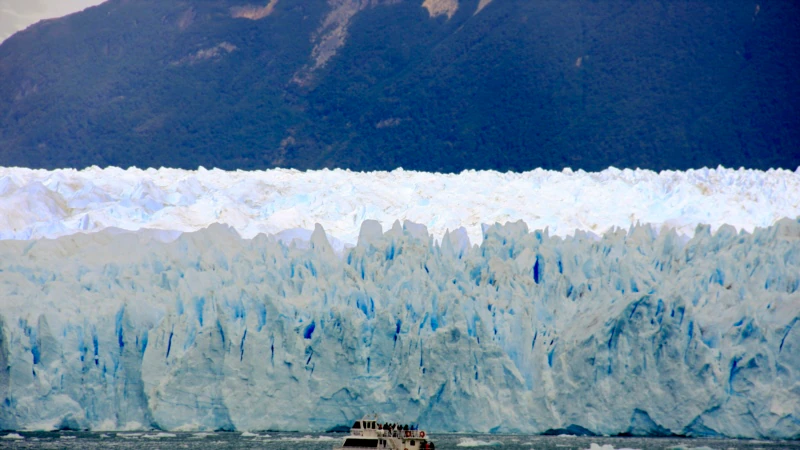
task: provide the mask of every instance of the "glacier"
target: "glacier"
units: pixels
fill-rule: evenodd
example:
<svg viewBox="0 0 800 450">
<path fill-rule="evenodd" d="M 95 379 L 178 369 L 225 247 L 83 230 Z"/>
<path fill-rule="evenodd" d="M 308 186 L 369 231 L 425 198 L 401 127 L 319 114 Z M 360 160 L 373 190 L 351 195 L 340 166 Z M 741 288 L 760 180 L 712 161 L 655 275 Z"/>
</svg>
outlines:
<svg viewBox="0 0 800 450">
<path fill-rule="evenodd" d="M 405 171 L 359 173 L 342 170 L 302 171 L 281 169 L 256 172 L 211 170 L 89 168 L 84 170 L 65 169 L 53 171 L 0 167 L 0 239 L 40 239 L 112 228 L 149 231 L 162 240 L 174 239 L 178 232 L 196 231 L 215 222 L 233 226 L 242 237 L 252 238 L 261 233 L 282 235 L 288 242 L 297 236 L 306 241 L 316 223 L 322 224 L 337 252 L 356 241 L 363 220 L 377 220 L 387 229 L 396 220 L 422 224 L 439 240 L 445 231 L 464 227 L 472 243 L 479 243 L 483 236 L 480 225 L 522 220 L 532 229 L 547 229 L 552 235 L 567 236 L 578 230 L 601 234 L 612 227 L 626 228 L 638 222 L 674 229 L 689 237 L 698 224 L 710 224 L 713 231 L 726 223 L 748 231 L 771 225 L 783 217 L 800 217 L 800 170 L 700 169 L 683 172 L 608 169 L 601 172 L 535 170 L 523 173 L 502 173 L 490 171 L 466 171 L 456 175 Z"/>
<path fill-rule="evenodd" d="M 420 423 L 432 431 L 519 432 L 531 433 L 572 431 L 600 434 L 719 436 L 781 439 L 800 438 L 800 220 L 796 218 L 798 171 L 753 172 L 722 169 L 670 174 L 635 171 L 597 173 L 463 174 L 454 193 L 440 192 L 431 212 L 418 223 L 421 192 L 437 192 L 436 175 L 410 173 L 350 174 L 344 171 L 251 173 L 95 170 L 50 172 L 8 168 L 0 180 L 5 239 L 0 241 L 0 429 L 185 430 L 327 430 L 374 411 L 389 420 Z M 286 221 L 271 223 L 259 211 L 257 180 L 287 173 L 298 178 L 268 195 L 298 209 L 342 227 L 333 237 L 325 225 Z M 477 238 L 465 227 L 449 227 L 473 196 L 476 218 L 508 216 L 516 220 L 480 226 Z M 590 191 L 569 184 L 606 178 L 593 198 L 616 198 L 618 206 L 586 200 L 576 209 L 570 194 Z M 526 191 L 503 201 L 514 190 L 497 180 L 533 186 L 541 202 L 529 205 Z M 363 220 L 348 209 L 371 195 L 373 205 Z M 601 225 L 627 219 L 626 227 L 590 228 L 582 220 Z M 550 225 L 533 227 L 518 218 L 532 214 Z M 389 213 L 402 218 L 401 201 L 414 198 L 401 220 L 385 223 Z M 631 223 L 633 214 L 663 218 L 652 223 Z M 247 234 L 278 223 L 285 229 Z M 620 202 L 626 194 L 651 203 Z M 698 210 L 697 204 L 710 208 L 702 215 L 680 214 Z M 654 191 L 664 176 L 675 183 Z M 183 217 L 169 223 L 158 211 Z M 373 190 L 355 184 L 376 179 Z M 178 174 L 169 184 L 165 173 Z"/>
</svg>

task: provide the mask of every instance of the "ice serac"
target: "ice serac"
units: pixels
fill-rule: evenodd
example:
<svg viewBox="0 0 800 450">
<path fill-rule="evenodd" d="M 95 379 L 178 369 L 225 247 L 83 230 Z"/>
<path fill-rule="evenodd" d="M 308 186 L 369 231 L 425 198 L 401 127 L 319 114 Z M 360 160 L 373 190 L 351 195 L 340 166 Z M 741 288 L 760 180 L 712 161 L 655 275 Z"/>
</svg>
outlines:
<svg viewBox="0 0 800 450">
<path fill-rule="evenodd" d="M 0 167 L 0 239 L 41 239 L 113 228 L 128 230 L 159 230 L 167 232 L 163 238 L 175 238 L 171 233 L 199 230 L 217 222 L 232 225 L 243 238 L 252 238 L 261 233 L 277 235 L 288 244 L 293 240 L 307 242 L 316 222 L 324 227 L 335 251 L 341 254 L 348 245 L 356 245 L 360 225 L 367 220 L 376 220 L 385 230 L 397 220 L 422 224 L 440 242 L 446 230 L 462 229 L 474 244 L 482 240 L 480 224 L 524 220 L 531 229 L 547 229 L 551 235 L 568 236 L 579 230 L 600 235 L 612 227 L 627 227 L 638 222 L 676 229 L 679 234 L 691 235 L 698 224 L 709 224 L 714 232 L 725 223 L 751 232 L 757 227 L 771 226 L 779 218 L 800 216 L 800 170 L 699 169 L 682 172 L 608 169 L 601 172 L 535 170 L 523 173 L 502 173 L 490 171 L 466 171 L 459 174 L 434 174 L 401 170 L 361 173 L 340 170 L 300 171 L 279 169 L 255 172 L 211 170 L 89 168 L 81 171 L 67 169 L 51 171 Z M 342 8 L 367 7 L 370 2 L 351 0 L 340 2 Z"/>
<path fill-rule="evenodd" d="M 219 224 L 166 241 L 140 233 L 108 231 L 49 240 L 0 241 L 0 429 L 57 428 L 207 430 L 323 430 L 375 411 L 390 420 L 415 421 L 434 431 L 529 432 L 570 429 L 602 434 L 630 434 L 796 438 L 800 433 L 800 221 L 785 218 L 771 226 L 749 232 L 699 226 L 688 241 L 671 228 L 656 232 L 649 224 L 611 230 L 597 238 L 581 231 L 570 237 L 553 236 L 519 222 L 484 227 L 481 245 L 470 245 L 464 229 L 446 233 L 440 244 L 420 225 L 397 221 L 385 233 L 378 222 L 363 221 L 357 245 L 335 255 L 323 227 L 315 227 L 306 245 L 265 235 L 245 240 L 232 228 Z"/>
</svg>

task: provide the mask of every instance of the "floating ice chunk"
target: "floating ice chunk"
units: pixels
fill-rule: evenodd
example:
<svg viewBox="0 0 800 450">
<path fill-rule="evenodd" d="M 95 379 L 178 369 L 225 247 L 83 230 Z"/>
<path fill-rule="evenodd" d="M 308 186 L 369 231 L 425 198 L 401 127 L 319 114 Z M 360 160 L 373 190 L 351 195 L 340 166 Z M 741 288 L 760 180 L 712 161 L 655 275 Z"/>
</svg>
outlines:
<svg viewBox="0 0 800 450">
<path fill-rule="evenodd" d="M 334 437 L 321 435 L 321 436 L 305 435 L 301 437 L 284 437 L 280 438 L 281 441 L 298 442 L 322 442 L 339 441 L 342 439 Z"/>
<path fill-rule="evenodd" d="M 151 439 L 173 438 L 177 437 L 177 435 L 172 433 L 160 432 L 159 433 L 153 434 L 146 434 L 142 435 L 142 438 Z"/>
<path fill-rule="evenodd" d="M 195 439 L 203 439 L 214 435 L 214 433 L 205 432 L 201 432 L 199 433 L 193 433 L 190 437 L 190 438 Z"/>
<path fill-rule="evenodd" d="M 24 438 L 23 436 L 17 433 L 10 433 L 0 436 L 0 439 L 15 440 L 23 440 Z"/>
<path fill-rule="evenodd" d="M 616 449 L 613 445 L 609 444 L 600 445 L 595 443 L 591 443 L 589 449 L 586 450 L 642 450 L 640 449 L 626 448 L 622 448 Z"/>
<path fill-rule="evenodd" d="M 460 438 L 457 447 L 498 447 L 503 445 L 502 442 L 496 440 L 488 441 L 481 440 L 472 438 Z"/>
<path fill-rule="evenodd" d="M 143 436 L 144 433 L 118 433 L 117 432 L 116 437 L 126 439 L 137 439 Z"/>
<path fill-rule="evenodd" d="M 665 450 L 714 450 L 713 448 L 706 446 L 702 446 L 698 447 L 688 446 L 679 445 L 675 446 L 671 446 L 666 448 Z"/>
</svg>

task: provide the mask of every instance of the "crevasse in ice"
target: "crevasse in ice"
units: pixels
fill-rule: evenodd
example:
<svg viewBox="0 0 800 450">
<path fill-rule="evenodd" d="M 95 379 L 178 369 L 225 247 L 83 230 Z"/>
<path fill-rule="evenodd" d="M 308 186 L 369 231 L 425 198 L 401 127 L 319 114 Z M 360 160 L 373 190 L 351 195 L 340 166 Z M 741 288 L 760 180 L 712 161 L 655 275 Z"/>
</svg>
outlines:
<svg viewBox="0 0 800 450">
<path fill-rule="evenodd" d="M 656 233 L 649 224 L 610 230 L 598 238 L 582 232 L 562 238 L 517 222 L 485 227 L 480 245 L 472 245 L 464 228 L 434 239 L 423 225 L 397 223 L 385 231 L 378 222 L 363 221 L 355 247 L 335 253 L 320 225 L 305 246 L 288 245 L 267 234 L 244 240 L 234 229 L 219 224 L 164 242 L 148 234 L 112 230 L 29 241 L 0 241 L 0 429 L 56 428 L 202 430 L 323 430 L 374 411 L 392 420 L 423 423 L 431 431 L 509 431 L 538 432 L 568 428 L 599 433 L 715 435 L 780 438 L 800 436 L 800 222 L 785 218 L 768 227 L 736 232 L 731 226 L 698 226 L 688 241 L 671 228 Z"/>
</svg>

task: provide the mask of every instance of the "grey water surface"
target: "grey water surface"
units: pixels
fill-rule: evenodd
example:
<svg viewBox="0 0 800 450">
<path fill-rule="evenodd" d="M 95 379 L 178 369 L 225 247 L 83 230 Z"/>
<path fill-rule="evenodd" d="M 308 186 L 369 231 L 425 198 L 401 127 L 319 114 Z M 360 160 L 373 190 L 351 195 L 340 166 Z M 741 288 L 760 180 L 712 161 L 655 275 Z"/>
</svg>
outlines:
<svg viewBox="0 0 800 450">
<path fill-rule="evenodd" d="M 341 442 L 345 435 L 332 433 L 316 434 L 274 432 L 260 433 L 178 433 L 144 432 L 22 432 L 18 433 L 0 432 L 0 449 L 147 449 L 151 450 L 206 449 L 329 450 Z M 800 449 L 800 441 L 777 441 L 714 439 L 588 437 L 520 435 L 444 434 L 432 437 L 437 449 L 498 449 L 519 450 L 523 449 L 552 450 L 617 450 L 626 449 L 659 450 L 669 449 L 676 450 L 715 450 Z"/>
</svg>

